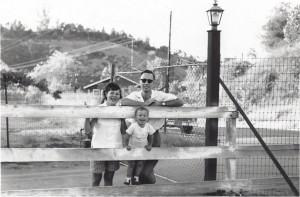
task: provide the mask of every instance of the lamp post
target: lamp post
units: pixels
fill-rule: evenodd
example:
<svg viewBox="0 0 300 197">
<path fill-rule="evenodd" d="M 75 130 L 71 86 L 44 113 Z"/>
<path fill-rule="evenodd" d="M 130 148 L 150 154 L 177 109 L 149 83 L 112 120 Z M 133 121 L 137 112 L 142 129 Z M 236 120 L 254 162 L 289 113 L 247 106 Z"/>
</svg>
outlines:
<svg viewBox="0 0 300 197">
<path fill-rule="evenodd" d="M 219 106 L 219 87 L 220 65 L 220 30 L 217 30 L 217 26 L 219 25 L 221 20 L 222 14 L 224 10 L 218 6 L 217 1 L 215 1 L 212 8 L 207 11 L 208 20 L 212 30 L 208 30 L 208 42 L 207 65 L 207 83 L 206 102 L 206 106 Z M 218 118 L 206 118 L 205 133 L 205 146 L 217 146 L 218 140 Z M 204 179 L 205 181 L 216 180 L 217 166 L 217 159 L 216 158 L 212 159 L 205 159 L 205 174 Z"/>
<path fill-rule="evenodd" d="M 133 36 L 129 36 L 127 37 L 131 38 L 131 64 L 130 71 L 132 71 L 133 65 Z"/>
</svg>

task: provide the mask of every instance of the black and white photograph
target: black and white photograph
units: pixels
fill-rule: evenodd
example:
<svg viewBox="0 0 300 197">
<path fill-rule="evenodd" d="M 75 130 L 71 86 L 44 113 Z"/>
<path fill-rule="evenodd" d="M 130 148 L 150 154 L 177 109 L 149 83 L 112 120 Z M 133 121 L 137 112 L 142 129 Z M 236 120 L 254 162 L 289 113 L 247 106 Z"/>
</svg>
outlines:
<svg viewBox="0 0 300 197">
<path fill-rule="evenodd" d="M 300 0 L 94 0 L 0 0 L 0 24 L 1 118 L 1 196 L 155 196 L 299 196 L 300 153 Z"/>
</svg>

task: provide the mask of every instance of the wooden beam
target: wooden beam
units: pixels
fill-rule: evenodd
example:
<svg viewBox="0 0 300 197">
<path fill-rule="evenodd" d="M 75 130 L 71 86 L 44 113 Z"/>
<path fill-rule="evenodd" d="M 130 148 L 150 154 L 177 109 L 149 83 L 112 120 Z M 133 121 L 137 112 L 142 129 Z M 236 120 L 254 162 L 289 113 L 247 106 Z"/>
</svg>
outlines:
<svg viewBox="0 0 300 197">
<path fill-rule="evenodd" d="M 89 187 L 67 188 L 45 189 L 24 190 L 6 191 L 1 191 L 2 197 L 19 196 L 192 196 L 215 192 L 218 190 L 223 190 L 227 192 L 234 192 L 238 193 L 241 191 L 252 191 L 258 193 L 258 189 L 279 189 L 288 191 L 289 189 L 285 182 L 284 178 L 271 178 L 267 179 L 240 179 L 228 181 L 209 181 L 193 183 L 162 184 L 131 186 L 115 186 Z M 292 181 L 297 184 L 294 185 L 299 185 L 299 177 L 291 177 Z"/>
<path fill-rule="evenodd" d="M 95 117 L 102 118 L 133 118 L 136 107 L 122 106 L 109 106 L 105 107 L 101 106 L 66 106 L 58 105 L 54 106 L 44 105 L 1 105 L 1 117 L 44 117 L 53 118 L 59 117 L 70 118 L 91 118 Z M 149 109 L 150 113 L 149 117 L 152 118 L 218 118 L 237 117 L 237 113 L 234 108 L 222 107 L 146 107 Z"/>
<path fill-rule="evenodd" d="M 226 121 L 226 145 L 232 148 L 236 147 L 236 118 L 227 118 Z M 229 158 L 227 159 L 226 160 L 226 164 L 225 179 L 233 180 L 236 179 L 236 159 Z"/>
<path fill-rule="evenodd" d="M 236 147 L 236 148 L 224 146 L 225 147 L 187 147 L 183 148 L 177 147 L 168 147 L 154 148 L 150 151 L 141 148 L 128 151 L 124 148 L 120 149 L 99 149 L 77 148 L 1 148 L 1 162 L 21 162 L 52 161 L 79 161 L 102 160 L 148 160 L 157 159 L 161 160 L 180 159 L 189 159 L 212 158 L 234 158 L 257 157 L 269 157 L 261 146 L 248 146 Z M 299 156 L 299 145 L 275 145 L 273 146 L 269 146 L 275 156 Z"/>
</svg>

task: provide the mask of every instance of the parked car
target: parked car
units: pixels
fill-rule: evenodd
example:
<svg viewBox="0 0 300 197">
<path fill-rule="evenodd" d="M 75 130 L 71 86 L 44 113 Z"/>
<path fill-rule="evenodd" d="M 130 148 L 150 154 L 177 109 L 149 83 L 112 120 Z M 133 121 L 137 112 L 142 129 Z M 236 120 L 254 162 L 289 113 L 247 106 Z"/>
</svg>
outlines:
<svg viewBox="0 0 300 197">
<path fill-rule="evenodd" d="M 166 126 L 169 127 L 178 127 L 182 133 L 191 134 L 194 126 L 198 126 L 197 125 L 196 119 L 190 118 L 179 118 L 177 119 L 167 119 L 166 122 Z"/>
</svg>

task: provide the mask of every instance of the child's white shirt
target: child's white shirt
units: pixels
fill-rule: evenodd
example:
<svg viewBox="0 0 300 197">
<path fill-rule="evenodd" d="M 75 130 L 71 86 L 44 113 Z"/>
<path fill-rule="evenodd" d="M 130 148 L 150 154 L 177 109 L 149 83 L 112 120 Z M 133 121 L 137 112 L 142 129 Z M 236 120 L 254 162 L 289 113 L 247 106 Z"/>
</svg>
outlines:
<svg viewBox="0 0 300 197">
<path fill-rule="evenodd" d="M 163 102 L 177 99 L 178 97 L 172 94 L 163 92 L 161 91 L 152 90 L 151 98 L 154 99 L 159 102 Z M 153 127 L 155 130 L 159 130 L 164 124 L 165 123 L 165 119 L 154 118 L 150 118 L 149 122 L 148 123 L 153 126 Z M 133 92 L 125 98 L 127 98 L 135 101 L 144 102 L 144 100 L 142 96 L 142 91 L 137 91 Z M 126 119 L 130 122 L 133 123 L 136 121 L 133 119 Z"/>
<path fill-rule="evenodd" d="M 147 139 L 148 135 L 152 135 L 155 133 L 155 129 L 148 123 L 146 123 L 144 128 L 141 128 L 136 122 L 132 124 L 129 127 L 126 131 L 131 137 L 130 138 L 129 145 L 134 148 L 143 148 L 148 145 L 148 141 Z"/>
</svg>

